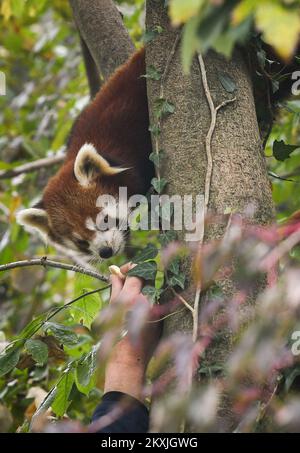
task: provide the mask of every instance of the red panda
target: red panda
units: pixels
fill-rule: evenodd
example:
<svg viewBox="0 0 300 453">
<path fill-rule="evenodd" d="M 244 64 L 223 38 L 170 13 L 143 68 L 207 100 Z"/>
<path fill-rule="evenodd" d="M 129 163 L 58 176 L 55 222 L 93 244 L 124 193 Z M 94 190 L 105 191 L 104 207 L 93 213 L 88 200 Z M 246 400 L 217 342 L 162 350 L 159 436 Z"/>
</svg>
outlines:
<svg viewBox="0 0 300 453">
<path fill-rule="evenodd" d="M 146 85 L 146 79 L 141 77 L 145 72 L 145 52 L 143 48 L 134 54 L 124 65 L 120 67 L 101 89 L 94 99 L 80 115 L 73 126 L 67 146 L 66 159 L 56 175 L 50 179 L 45 189 L 41 200 L 35 207 L 21 211 L 18 215 L 18 223 L 36 229 L 51 241 L 87 255 L 108 258 L 120 252 L 126 243 L 127 231 L 114 227 L 106 231 L 98 231 L 95 217 L 102 214 L 96 204 L 99 195 L 108 194 L 118 197 L 119 187 L 127 187 L 128 197 L 135 194 L 145 194 L 149 188 L 151 179 L 154 175 L 154 168 L 148 157 L 152 150 L 150 133 Z M 110 214 L 103 209 L 102 216 L 106 217 Z"/>
</svg>

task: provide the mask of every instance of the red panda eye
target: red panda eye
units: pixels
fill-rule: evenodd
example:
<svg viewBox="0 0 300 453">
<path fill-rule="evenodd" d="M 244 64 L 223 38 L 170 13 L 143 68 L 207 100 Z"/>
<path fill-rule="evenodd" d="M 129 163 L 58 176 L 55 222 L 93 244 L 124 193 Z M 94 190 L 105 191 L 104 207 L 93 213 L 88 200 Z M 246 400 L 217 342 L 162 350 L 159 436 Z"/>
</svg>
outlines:
<svg viewBox="0 0 300 453">
<path fill-rule="evenodd" d="M 87 249 L 89 246 L 89 245 L 88 241 L 84 240 L 80 240 L 80 239 L 76 241 L 78 246 L 82 248 L 83 248 Z"/>
<path fill-rule="evenodd" d="M 104 219 L 103 219 L 105 223 L 108 223 L 109 218 L 108 215 L 105 215 Z"/>
</svg>

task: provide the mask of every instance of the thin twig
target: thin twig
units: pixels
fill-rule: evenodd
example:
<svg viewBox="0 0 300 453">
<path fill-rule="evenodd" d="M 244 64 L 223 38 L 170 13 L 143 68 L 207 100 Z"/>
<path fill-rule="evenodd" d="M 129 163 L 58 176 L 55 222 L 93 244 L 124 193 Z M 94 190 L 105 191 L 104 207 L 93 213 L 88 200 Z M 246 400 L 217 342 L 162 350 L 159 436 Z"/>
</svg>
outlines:
<svg viewBox="0 0 300 453">
<path fill-rule="evenodd" d="M 49 157 L 36 160 L 19 166 L 12 169 L 0 171 L 0 179 L 6 179 L 14 177 L 19 175 L 28 173 L 39 170 L 40 168 L 44 168 L 49 167 L 62 162 L 65 158 L 65 155 L 60 153 L 54 156 Z"/>
<path fill-rule="evenodd" d="M 198 333 L 198 324 L 199 312 L 199 308 L 201 292 L 201 287 L 199 284 L 196 290 L 194 305 L 193 314 L 193 341 L 195 342 L 197 341 Z"/>
<path fill-rule="evenodd" d="M 262 261 L 259 266 L 259 270 L 265 271 L 275 266 L 276 263 L 285 255 L 292 250 L 293 247 L 300 243 L 300 230 L 298 230 L 293 233 L 286 239 L 283 241 L 268 254 Z"/>
<path fill-rule="evenodd" d="M 149 323 L 155 323 L 160 322 L 172 316 L 180 313 L 183 312 L 184 308 L 181 309 L 176 311 L 168 314 L 161 318 L 156 320 L 148 321 L 146 322 Z"/>
<path fill-rule="evenodd" d="M 164 96 L 164 86 L 166 77 L 168 73 L 169 67 L 172 60 L 176 51 L 178 43 L 180 38 L 180 34 L 177 34 L 171 50 L 166 62 L 165 68 L 161 78 L 160 91 L 160 98 L 163 98 Z"/>
<path fill-rule="evenodd" d="M 171 289 L 174 294 L 185 306 L 187 308 L 193 313 L 194 313 L 194 310 L 192 306 L 179 294 L 174 290 L 175 289 L 171 287 L 170 289 Z"/>
<path fill-rule="evenodd" d="M 74 272 L 90 276 L 97 279 L 109 283 L 109 278 L 95 271 L 81 267 L 59 262 L 48 260 L 47 257 L 43 257 L 37 259 L 18 261 L 0 265 L 0 272 L 22 267 L 27 267 L 39 265 L 45 267 L 45 268 L 49 267 L 68 270 Z"/>
<path fill-rule="evenodd" d="M 212 146 L 212 140 L 216 125 L 218 111 L 222 108 L 236 100 L 236 98 L 229 99 L 222 102 L 216 107 L 215 107 L 209 87 L 207 79 L 206 67 L 202 56 L 199 52 L 198 58 L 204 92 L 206 97 L 210 112 L 211 120 L 209 129 L 205 141 L 205 145 L 207 161 L 206 175 L 205 177 L 204 200 L 204 215 L 207 214 L 210 197 L 210 193 L 213 169 Z M 198 324 L 199 308 L 201 293 L 201 287 L 200 282 L 196 289 L 193 313 L 193 340 L 196 341 L 198 334 Z M 204 239 L 205 229 L 203 228 L 202 234 L 200 240 L 200 247 L 202 247 Z"/>
</svg>

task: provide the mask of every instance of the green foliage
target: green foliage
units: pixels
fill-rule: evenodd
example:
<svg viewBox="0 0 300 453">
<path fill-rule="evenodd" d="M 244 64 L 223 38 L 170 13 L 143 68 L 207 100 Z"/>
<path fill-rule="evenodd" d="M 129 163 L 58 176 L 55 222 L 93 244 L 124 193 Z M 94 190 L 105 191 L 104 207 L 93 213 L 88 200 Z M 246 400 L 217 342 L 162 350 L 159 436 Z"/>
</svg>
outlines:
<svg viewBox="0 0 300 453">
<path fill-rule="evenodd" d="M 20 348 L 13 348 L 13 347 L 4 352 L 0 355 L 0 376 L 2 376 L 10 372 L 17 364 L 19 360 L 20 354 Z"/>
<path fill-rule="evenodd" d="M 224 89 L 229 93 L 234 93 L 236 90 L 237 89 L 235 81 L 226 73 L 219 73 L 218 76 L 221 83 Z"/>
<path fill-rule="evenodd" d="M 42 365 L 46 363 L 48 359 L 48 349 L 46 344 L 41 341 L 37 339 L 30 339 L 26 341 L 25 346 L 28 352 L 37 363 L 37 364 Z"/>
<path fill-rule="evenodd" d="M 142 278 L 147 281 L 154 281 L 156 276 L 157 268 L 157 263 L 154 261 L 147 261 L 139 264 L 132 269 L 126 274 L 129 276 L 134 276 Z"/>
<path fill-rule="evenodd" d="M 283 140 L 279 141 L 275 140 L 273 144 L 273 156 L 279 161 L 283 161 L 289 158 L 292 153 L 297 149 L 299 148 L 299 145 L 289 145 L 285 144 Z"/>
<path fill-rule="evenodd" d="M 232 54 L 233 49 L 236 44 L 242 44 L 251 37 L 252 24 L 256 30 L 261 33 L 264 41 L 275 49 L 282 59 L 287 60 L 293 55 L 299 39 L 300 25 L 299 1 L 287 2 L 283 0 L 226 0 L 222 2 L 213 2 L 209 0 L 188 0 L 184 2 L 177 0 L 169 0 L 169 11 L 172 22 L 175 26 L 185 24 L 182 51 L 183 68 L 188 72 L 193 56 L 197 51 L 203 53 L 212 48 L 228 57 Z"/>
</svg>

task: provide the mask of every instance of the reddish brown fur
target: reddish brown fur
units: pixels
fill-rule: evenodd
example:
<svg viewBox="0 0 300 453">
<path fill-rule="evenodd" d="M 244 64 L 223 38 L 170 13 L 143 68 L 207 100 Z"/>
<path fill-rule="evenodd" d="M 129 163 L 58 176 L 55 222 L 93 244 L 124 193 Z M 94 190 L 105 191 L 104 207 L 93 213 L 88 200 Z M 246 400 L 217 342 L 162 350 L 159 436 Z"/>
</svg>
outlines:
<svg viewBox="0 0 300 453">
<path fill-rule="evenodd" d="M 151 140 L 149 130 L 149 121 L 145 78 L 140 77 L 145 73 L 145 54 L 144 49 L 133 55 L 131 59 L 120 68 L 116 72 L 103 87 L 95 98 L 80 115 L 73 127 L 68 145 L 67 156 L 63 165 L 59 171 L 49 182 L 44 192 L 42 206 L 47 211 L 50 221 L 52 239 L 59 240 L 59 236 L 67 236 L 74 230 L 87 239 L 88 232 L 84 228 L 83 219 L 91 216 L 94 220 L 97 213 L 96 206 L 96 199 L 101 194 L 117 194 L 119 186 L 126 186 L 128 190 L 128 195 L 146 192 L 150 185 L 150 181 L 153 174 L 153 167 L 148 158 L 151 151 Z M 101 155 L 114 165 L 133 168 L 114 176 L 100 176 L 95 185 L 90 188 L 84 188 L 80 186 L 74 175 L 74 164 L 76 156 L 79 150 L 86 143 L 91 143 Z"/>
</svg>

